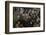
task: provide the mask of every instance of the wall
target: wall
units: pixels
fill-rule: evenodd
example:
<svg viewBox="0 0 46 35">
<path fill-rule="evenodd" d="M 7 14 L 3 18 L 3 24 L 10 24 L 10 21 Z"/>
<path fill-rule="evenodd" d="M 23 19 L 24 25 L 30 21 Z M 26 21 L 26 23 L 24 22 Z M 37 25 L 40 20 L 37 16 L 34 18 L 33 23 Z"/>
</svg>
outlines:
<svg viewBox="0 0 46 35">
<path fill-rule="evenodd" d="M 5 2 L 6 0 L 0 0 L 0 35 L 15 35 L 15 34 L 5 34 Z M 37 33 L 21 33 L 21 34 L 16 34 L 16 35 L 46 35 L 46 29 L 45 32 L 37 32 Z M 45 3 L 45 6 L 46 6 L 46 0 L 14 0 L 14 1 L 24 1 L 25 2 L 26 1 L 26 2 L 42 2 L 42 3 Z M 45 16 L 45 21 L 46 21 L 46 16 Z M 46 12 L 45 12 L 45 15 L 46 15 Z M 46 8 L 46 7 L 45 7 Z M 45 23 L 46 23 L 46 22 Z M 45 24 L 46 25 L 46 24 Z"/>
</svg>

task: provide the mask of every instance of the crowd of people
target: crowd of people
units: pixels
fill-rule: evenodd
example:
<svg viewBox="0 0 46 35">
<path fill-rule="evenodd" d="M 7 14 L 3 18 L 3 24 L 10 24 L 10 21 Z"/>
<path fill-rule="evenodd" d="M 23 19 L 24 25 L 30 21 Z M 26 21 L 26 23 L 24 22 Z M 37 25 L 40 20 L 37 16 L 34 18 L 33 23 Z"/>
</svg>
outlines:
<svg viewBox="0 0 46 35">
<path fill-rule="evenodd" d="M 16 26 L 16 28 L 21 27 L 39 27 L 40 25 L 40 8 L 30 8 L 18 7 L 14 7 L 13 10 L 13 25 L 14 29 Z"/>
</svg>

